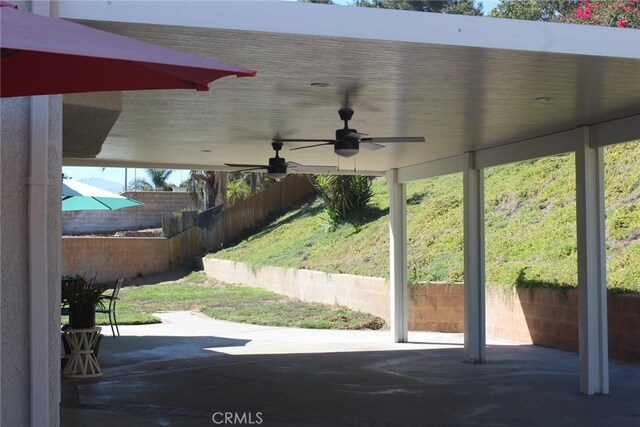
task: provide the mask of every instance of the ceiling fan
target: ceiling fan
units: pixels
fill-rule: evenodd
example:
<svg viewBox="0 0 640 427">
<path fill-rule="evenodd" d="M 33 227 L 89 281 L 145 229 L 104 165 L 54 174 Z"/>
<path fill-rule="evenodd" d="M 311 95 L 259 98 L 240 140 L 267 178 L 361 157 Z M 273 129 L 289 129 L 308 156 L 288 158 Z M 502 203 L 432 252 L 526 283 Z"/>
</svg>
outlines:
<svg viewBox="0 0 640 427">
<path fill-rule="evenodd" d="M 275 157 L 269 158 L 269 165 L 237 164 L 233 164 L 225 163 L 226 166 L 245 168 L 239 171 L 248 171 L 264 169 L 267 171 L 267 175 L 272 178 L 278 180 L 284 178 L 287 174 L 289 170 L 294 170 L 301 173 L 323 173 L 335 171 L 338 169 L 333 166 L 313 166 L 303 165 L 295 162 L 287 161 L 283 158 L 279 157 L 279 151 L 283 148 L 283 143 L 279 140 L 274 140 L 271 144 L 275 152 Z"/>
<path fill-rule="evenodd" d="M 379 143 L 414 143 L 425 142 L 425 137 L 371 137 L 366 134 L 357 132 L 357 130 L 349 128 L 348 123 L 355 112 L 349 107 L 344 107 L 339 110 L 340 119 L 344 122 L 344 128 L 335 130 L 336 135 L 335 139 L 283 139 L 277 138 L 273 140 L 276 142 L 319 142 L 321 143 L 302 147 L 293 148 L 290 150 L 298 150 L 327 145 L 333 145 L 335 154 L 344 157 L 350 157 L 358 153 L 360 147 L 369 150 L 377 150 L 385 147 Z"/>
</svg>

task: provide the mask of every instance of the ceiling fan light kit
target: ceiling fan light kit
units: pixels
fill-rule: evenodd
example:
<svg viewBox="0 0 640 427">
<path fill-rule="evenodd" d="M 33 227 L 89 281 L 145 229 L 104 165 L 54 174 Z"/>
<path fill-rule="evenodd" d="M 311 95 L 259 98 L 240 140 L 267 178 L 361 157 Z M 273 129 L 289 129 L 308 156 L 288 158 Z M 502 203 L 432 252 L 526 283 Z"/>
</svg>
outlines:
<svg viewBox="0 0 640 427">
<path fill-rule="evenodd" d="M 269 165 L 233 164 L 225 163 L 225 165 L 232 167 L 238 167 L 243 168 L 238 172 L 261 170 L 261 169 L 266 170 L 267 176 L 271 177 L 272 179 L 279 180 L 287 176 L 289 170 L 294 169 L 303 173 L 328 173 L 336 170 L 338 168 L 331 166 L 306 166 L 295 162 L 287 161 L 283 158 L 279 157 L 279 151 L 283 148 L 283 143 L 278 140 L 274 140 L 271 144 L 275 152 L 275 156 L 269 159 Z"/>
<path fill-rule="evenodd" d="M 275 166 L 271 167 L 271 166 L 267 168 L 267 175 L 271 178 L 279 181 L 281 179 L 285 178 L 287 175 L 287 169 L 285 165 L 281 165 L 283 166 Z"/>
<path fill-rule="evenodd" d="M 344 107 L 339 110 L 340 119 L 344 122 L 344 127 L 335 131 L 335 139 L 274 139 L 274 141 L 281 142 L 291 142 L 295 143 L 316 142 L 317 144 L 294 148 L 290 150 L 298 150 L 327 145 L 333 145 L 335 153 L 342 157 L 348 158 L 353 156 L 358 153 L 360 147 L 370 150 L 377 150 L 385 147 L 378 143 L 414 143 L 425 142 L 424 137 L 384 137 L 382 138 L 370 137 L 366 134 L 358 133 L 356 129 L 349 128 L 349 122 L 353 116 L 354 112 L 350 107 Z"/>
<path fill-rule="evenodd" d="M 345 138 L 343 139 L 337 139 L 334 145 L 334 152 L 338 155 L 342 157 L 348 158 L 353 156 L 359 152 L 359 141 L 355 138 Z"/>
</svg>

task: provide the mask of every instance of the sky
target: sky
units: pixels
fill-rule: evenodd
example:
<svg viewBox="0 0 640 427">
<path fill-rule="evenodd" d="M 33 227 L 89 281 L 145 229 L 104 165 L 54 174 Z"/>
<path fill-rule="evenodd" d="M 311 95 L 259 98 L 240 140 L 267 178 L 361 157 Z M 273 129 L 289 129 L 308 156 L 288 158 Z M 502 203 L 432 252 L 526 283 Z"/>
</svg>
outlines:
<svg viewBox="0 0 640 427">
<path fill-rule="evenodd" d="M 119 168 L 83 167 L 63 167 L 63 173 L 67 176 L 80 181 L 85 181 L 110 191 L 116 191 L 117 187 L 113 184 L 120 184 L 120 190 L 124 189 L 125 185 L 125 168 Z M 189 177 L 189 170 L 175 170 L 169 178 L 168 182 L 177 185 Z M 141 177 L 149 180 L 144 168 L 127 168 L 127 181 L 130 182 L 137 177 Z M 496 6 L 499 0 L 483 0 L 483 10 L 485 15 Z M 353 4 L 353 0 L 334 0 L 335 4 L 344 5 Z M 102 183 L 102 181 L 113 183 L 111 185 Z"/>
<path fill-rule="evenodd" d="M 86 182 L 109 191 L 123 191 L 125 183 L 125 168 L 82 167 L 72 166 L 74 167 L 64 166 L 62 170 L 63 174 L 75 180 Z M 144 178 L 148 181 L 150 181 L 145 168 L 127 168 L 127 181 L 130 182 L 136 178 Z M 177 185 L 189 177 L 189 170 L 175 170 L 170 176 L 168 182 Z M 118 184 L 120 186 L 106 185 L 99 181 L 105 181 Z"/>
</svg>

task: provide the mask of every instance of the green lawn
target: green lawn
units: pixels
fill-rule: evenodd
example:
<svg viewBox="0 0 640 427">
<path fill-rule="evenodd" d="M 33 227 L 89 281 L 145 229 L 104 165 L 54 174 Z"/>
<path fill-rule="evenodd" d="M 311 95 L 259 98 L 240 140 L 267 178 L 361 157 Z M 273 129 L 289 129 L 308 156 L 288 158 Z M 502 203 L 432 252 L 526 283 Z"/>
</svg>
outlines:
<svg viewBox="0 0 640 427">
<path fill-rule="evenodd" d="M 486 169 L 485 174 L 486 265 L 487 283 L 491 286 L 575 286 L 577 281 L 576 264 L 575 179 L 573 155 L 563 155 Z M 208 256 L 243 262 L 255 267 L 267 265 L 381 277 L 388 277 L 389 266 L 388 237 L 388 190 L 384 179 L 376 179 L 373 184 L 375 195 L 371 208 L 361 217 L 332 231 L 328 228 L 318 201 L 280 218 L 264 230 L 235 246 Z M 410 281 L 463 281 L 462 176 L 457 174 L 409 183 L 407 187 L 408 213 L 408 265 Z M 640 292 L 640 141 L 612 146 L 605 148 L 605 183 L 608 271 L 608 287 L 615 292 L 625 291 Z"/>
<path fill-rule="evenodd" d="M 210 279 L 202 272 L 195 272 L 176 282 L 135 286 L 126 286 L 121 289 L 117 310 L 118 324 L 140 324 L 161 322 L 151 314 L 160 311 L 198 311 L 216 319 L 264 325 L 321 329 L 378 329 L 383 326 L 383 320 L 370 314 L 351 310 L 344 307 L 304 302 L 268 291 L 262 289 L 217 283 Z M 95 319 L 99 325 L 108 325 L 107 315 L 98 314 Z M 67 319 L 63 317 L 62 322 L 66 323 Z"/>
</svg>

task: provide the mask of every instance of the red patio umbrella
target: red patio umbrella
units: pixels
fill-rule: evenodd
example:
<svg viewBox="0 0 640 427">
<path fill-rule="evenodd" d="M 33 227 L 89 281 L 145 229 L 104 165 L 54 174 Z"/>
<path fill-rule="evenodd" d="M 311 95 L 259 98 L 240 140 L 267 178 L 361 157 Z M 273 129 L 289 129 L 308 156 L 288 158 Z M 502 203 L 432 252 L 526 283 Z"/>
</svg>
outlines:
<svg viewBox="0 0 640 427">
<path fill-rule="evenodd" d="M 206 91 L 208 83 L 225 76 L 254 76 L 256 71 L 223 64 L 200 57 L 99 30 L 68 21 L 46 17 L 18 10 L 10 3 L 0 2 L 0 42 L 1 52 L 0 67 L 0 97 L 9 97 L 84 92 L 155 89 L 194 89 Z"/>
</svg>

